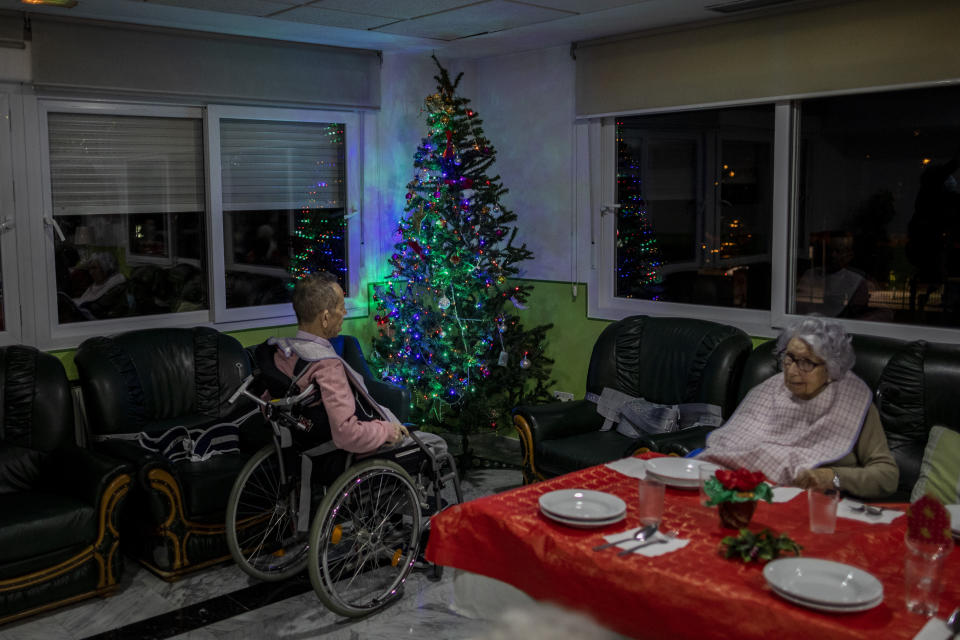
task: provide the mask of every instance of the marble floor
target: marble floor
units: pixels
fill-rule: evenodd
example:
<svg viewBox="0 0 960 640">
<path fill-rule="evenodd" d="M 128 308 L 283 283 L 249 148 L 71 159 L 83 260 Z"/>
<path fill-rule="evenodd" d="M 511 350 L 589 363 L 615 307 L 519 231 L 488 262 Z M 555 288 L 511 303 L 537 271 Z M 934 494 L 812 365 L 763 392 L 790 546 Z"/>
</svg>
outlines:
<svg viewBox="0 0 960 640">
<path fill-rule="evenodd" d="M 270 638 L 304 639 L 322 637 L 331 640 L 425 638 L 432 640 L 488 639 L 522 637 L 527 640 L 540 636 L 521 631 L 502 631 L 503 621 L 470 618 L 454 605 L 454 571 L 447 569 L 439 581 L 431 581 L 425 572 L 415 571 L 408 579 L 403 597 L 389 608 L 365 619 L 345 621 L 326 610 L 316 597 L 305 575 L 283 583 L 263 583 L 251 578 L 231 564 L 206 570 L 169 584 L 128 560 L 121 590 L 110 598 L 88 600 L 50 613 L 0 627 L 0 640 L 67 639 L 144 639 L 235 640 Z M 466 472 L 462 483 L 465 500 L 509 489 L 522 484 L 519 470 L 479 468 Z M 531 623 L 508 621 L 513 629 Z M 583 638 L 597 637 L 588 633 Z"/>
</svg>

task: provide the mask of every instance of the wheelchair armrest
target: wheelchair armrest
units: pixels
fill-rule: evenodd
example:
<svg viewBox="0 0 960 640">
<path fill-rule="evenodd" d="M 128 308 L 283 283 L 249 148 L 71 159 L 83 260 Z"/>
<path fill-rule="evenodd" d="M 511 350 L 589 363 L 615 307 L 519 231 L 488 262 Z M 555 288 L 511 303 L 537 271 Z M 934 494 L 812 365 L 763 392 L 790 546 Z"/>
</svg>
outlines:
<svg viewBox="0 0 960 640">
<path fill-rule="evenodd" d="M 667 454 L 675 454 L 681 456 L 685 456 L 695 449 L 701 448 L 705 445 L 706 437 L 715 427 L 709 426 L 696 426 L 676 432 L 649 436 L 650 441 L 656 445 L 648 448 Z"/>
<path fill-rule="evenodd" d="M 41 475 L 40 485 L 51 492 L 74 497 L 94 507 L 98 505 L 108 486 L 119 476 L 132 474 L 131 465 L 96 452 L 71 445 L 52 450 L 43 463 L 44 471 Z"/>
<path fill-rule="evenodd" d="M 396 416 L 401 423 L 406 422 L 410 414 L 410 405 L 412 397 L 410 390 L 408 388 L 382 381 L 368 378 L 364 381 L 371 396 L 380 404 L 390 409 Z"/>
<path fill-rule="evenodd" d="M 599 430 L 605 420 L 597 412 L 596 404 L 585 399 L 567 402 L 557 402 L 540 405 L 520 405 L 513 410 L 513 415 L 522 417 L 529 426 L 533 445 L 543 441 L 557 439 L 589 432 Z"/>
</svg>

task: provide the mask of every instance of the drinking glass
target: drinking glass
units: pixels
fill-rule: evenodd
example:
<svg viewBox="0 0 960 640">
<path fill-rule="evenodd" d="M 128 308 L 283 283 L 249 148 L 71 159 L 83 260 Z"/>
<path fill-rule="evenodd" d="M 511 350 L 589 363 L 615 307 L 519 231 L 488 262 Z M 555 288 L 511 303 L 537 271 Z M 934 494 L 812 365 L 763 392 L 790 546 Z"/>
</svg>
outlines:
<svg viewBox="0 0 960 640">
<path fill-rule="evenodd" d="M 942 543 L 921 542 L 907 538 L 904 577 L 906 607 L 910 612 L 930 617 L 934 616 L 938 613 L 940 592 L 942 587 L 942 572 L 946 559 L 953 547 L 952 539 Z"/>
<path fill-rule="evenodd" d="M 839 492 L 833 489 L 823 490 L 811 488 L 807 490 L 809 513 L 810 530 L 814 533 L 834 533 L 836 525 L 839 496 Z"/>
<path fill-rule="evenodd" d="M 648 478 L 639 480 L 639 519 L 643 525 L 651 524 L 655 523 L 659 524 L 661 520 L 664 508 L 665 485 L 662 482 Z"/>
<path fill-rule="evenodd" d="M 721 467 L 711 464 L 703 463 L 698 467 L 699 481 L 699 497 L 701 506 L 705 506 L 709 499 L 705 489 L 705 485 L 706 481 L 715 476 L 716 471 Z"/>
</svg>

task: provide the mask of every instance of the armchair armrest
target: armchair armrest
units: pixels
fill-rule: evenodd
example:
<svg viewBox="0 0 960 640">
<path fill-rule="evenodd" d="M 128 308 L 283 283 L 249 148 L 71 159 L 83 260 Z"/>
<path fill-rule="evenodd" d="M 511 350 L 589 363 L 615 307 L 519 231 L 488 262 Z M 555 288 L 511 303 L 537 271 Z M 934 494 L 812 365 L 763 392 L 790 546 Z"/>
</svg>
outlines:
<svg viewBox="0 0 960 640">
<path fill-rule="evenodd" d="M 681 456 L 686 456 L 692 451 L 705 446 L 706 437 L 716 427 L 708 426 L 696 426 L 676 432 L 654 435 L 649 438 L 655 445 L 648 448 L 667 454 L 675 454 Z"/>
<path fill-rule="evenodd" d="M 408 388 L 375 379 L 367 378 L 364 381 L 371 396 L 380 404 L 390 409 L 401 422 L 406 422 L 410 414 L 410 406 L 412 395 Z"/>
<path fill-rule="evenodd" d="M 561 438 L 597 430 L 602 426 L 604 418 L 597 413 L 596 404 L 585 399 L 568 402 L 557 402 L 540 405 L 522 405 L 515 408 L 513 414 L 524 419 L 529 426 L 533 445 L 543 441 Z"/>
<path fill-rule="evenodd" d="M 73 446 L 67 446 L 52 450 L 43 463 L 44 471 L 41 475 L 40 484 L 46 489 L 77 498 L 93 506 L 98 505 L 107 488 L 118 476 L 132 474 L 131 465 L 91 450 Z"/>
</svg>

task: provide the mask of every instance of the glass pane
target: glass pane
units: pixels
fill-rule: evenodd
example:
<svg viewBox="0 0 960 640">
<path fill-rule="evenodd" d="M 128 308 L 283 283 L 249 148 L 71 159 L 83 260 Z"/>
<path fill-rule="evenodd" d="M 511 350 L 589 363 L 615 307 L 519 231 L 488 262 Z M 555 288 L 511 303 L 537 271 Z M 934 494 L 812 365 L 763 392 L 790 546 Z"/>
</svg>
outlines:
<svg viewBox="0 0 960 640">
<path fill-rule="evenodd" d="M 774 119 L 772 105 L 759 106 L 623 118 L 618 121 L 617 158 L 617 180 L 618 198 L 616 250 L 616 295 L 620 297 L 759 309 L 770 308 L 770 234 L 772 214 L 772 154 Z"/>
<path fill-rule="evenodd" d="M 347 220 L 344 209 L 346 180 L 345 168 L 344 123 L 311 123 L 245 120 L 222 120 L 221 125 L 221 142 L 225 247 L 226 307 L 233 308 L 289 302 L 292 278 L 320 270 L 335 273 L 349 296 L 347 277 Z"/>
<path fill-rule="evenodd" d="M 795 284 L 790 311 L 863 320 L 960 327 L 960 191 L 955 180 L 960 161 L 960 88 L 952 87 L 858 95 L 808 100 L 802 103 L 797 245 L 794 252 Z"/>
<path fill-rule="evenodd" d="M 52 200 L 56 221 L 65 238 L 55 238 L 55 273 L 59 323 L 66 323 L 200 310 L 208 308 L 204 220 L 201 121 L 194 119 L 51 113 L 48 120 Z"/>
</svg>

